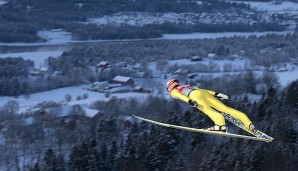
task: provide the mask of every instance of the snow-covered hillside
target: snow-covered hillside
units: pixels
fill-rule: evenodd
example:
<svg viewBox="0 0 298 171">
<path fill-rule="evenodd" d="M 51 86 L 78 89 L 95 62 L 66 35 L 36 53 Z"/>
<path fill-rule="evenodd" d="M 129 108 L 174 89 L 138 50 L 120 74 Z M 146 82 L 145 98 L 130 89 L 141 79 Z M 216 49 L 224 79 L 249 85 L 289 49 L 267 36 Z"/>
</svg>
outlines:
<svg viewBox="0 0 298 171">
<path fill-rule="evenodd" d="M 228 14 L 214 13 L 185 13 L 159 13 L 155 14 L 143 12 L 121 12 L 110 15 L 108 15 L 98 18 L 90 18 L 87 23 L 91 23 L 99 25 L 110 25 L 119 26 L 123 25 L 136 26 L 142 26 L 150 24 L 159 24 L 170 23 L 186 25 L 192 25 L 200 23 L 211 24 L 220 24 L 243 23 L 247 24 L 251 23 L 256 22 L 252 17 L 235 13 Z"/>
<path fill-rule="evenodd" d="M 273 2 L 275 1 L 267 2 L 262 2 L 244 1 L 233 1 L 231 2 L 236 2 L 248 4 L 252 7 L 251 8 L 255 9 L 259 11 L 275 12 L 280 13 L 297 14 L 298 14 L 298 3 L 291 2 L 287 1 L 278 3 Z"/>
<path fill-rule="evenodd" d="M 123 25 L 138 26 L 142 26 L 150 24 L 157 24 L 172 23 L 177 24 L 192 25 L 200 23 L 213 24 L 222 24 L 241 23 L 245 23 L 247 24 L 256 22 L 255 18 L 247 14 L 233 13 L 228 13 L 224 14 L 220 13 L 175 13 L 158 13 L 136 12 L 121 12 L 108 15 L 102 17 L 98 18 L 89 18 L 88 23 L 93 23 L 99 25 L 111 25 L 118 26 Z M 297 18 L 298 10 L 298 3 L 290 2 L 286 2 L 276 3 L 272 1 L 270 2 L 236 1 L 230 1 L 240 3 L 249 4 L 252 9 L 259 11 L 268 12 L 260 16 L 259 20 L 269 22 L 273 22 L 271 17 L 272 13 L 281 13 L 289 15 L 293 15 L 294 18 Z"/>
<path fill-rule="evenodd" d="M 0 106 L 4 105 L 9 101 L 13 100 L 19 103 L 19 113 L 25 112 L 27 110 L 33 110 L 36 105 L 42 102 L 50 101 L 53 102 L 62 103 L 65 109 L 75 105 L 80 105 L 85 112 L 87 116 L 92 117 L 100 111 L 92 109 L 91 110 L 90 105 L 97 101 L 106 101 L 114 97 L 121 98 L 137 98 L 140 102 L 140 100 L 145 98 L 149 94 L 136 93 L 130 92 L 132 93 L 119 93 L 113 94 L 107 98 L 104 93 L 100 93 L 87 90 L 88 85 L 84 85 L 82 86 L 77 86 L 73 87 L 61 88 L 49 91 L 38 93 L 32 94 L 28 97 L 24 96 L 16 97 L 18 98 L 12 97 L 4 97 L 0 96 Z M 76 97 L 85 95 L 83 94 L 88 94 L 88 98 L 79 100 L 76 99 Z M 68 102 L 65 101 L 65 96 L 71 94 L 72 100 Z M 67 110 L 64 110 L 65 113 L 61 115 L 67 115 Z"/>
<path fill-rule="evenodd" d="M 131 92 L 127 93 L 116 93 L 107 98 L 104 93 L 100 93 L 87 90 L 90 85 L 84 85 L 82 86 L 77 86 L 73 87 L 61 88 L 49 91 L 38 93 L 32 94 L 28 96 L 12 97 L 0 97 L 0 106 L 5 105 L 8 101 L 13 100 L 19 103 L 19 114 L 27 110 L 32 110 L 38 104 L 42 102 L 49 101 L 60 103 L 62 103 L 64 107 L 64 111 L 62 115 L 67 115 L 68 109 L 75 105 L 80 105 L 85 112 L 87 116 L 92 117 L 100 111 L 89 108 L 94 102 L 99 101 L 107 101 L 113 97 L 122 98 L 136 98 L 139 100 L 145 99 L 152 94 Z M 213 60 L 207 59 L 200 61 L 193 62 L 188 59 L 182 59 L 178 60 L 173 60 L 168 62 L 168 67 L 176 65 L 194 65 L 203 64 L 208 65 L 208 63 L 212 62 L 219 66 L 222 72 L 208 73 L 197 73 L 202 76 L 206 75 L 204 74 L 210 75 L 210 74 L 216 77 L 221 76 L 228 73 L 222 71 L 225 64 L 229 64 L 238 70 L 244 69 L 250 65 L 248 60 L 244 59 L 228 60 Z M 282 87 L 286 86 L 290 83 L 298 78 L 298 66 L 294 66 L 292 71 L 279 72 L 275 72 Z M 81 98 L 84 94 L 88 94 L 88 98 L 84 99 L 77 100 L 76 97 L 81 96 Z M 72 100 L 67 103 L 65 99 L 66 95 L 71 95 Z M 166 80 L 162 78 L 157 78 L 161 82 L 166 82 Z M 229 74 L 237 74 L 237 72 L 232 72 Z M 153 92 L 153 95 L 159 95 L 157 94 Z M 256 74 L 262 74 L 260 73 L 256 72 Z M 250 95 L 254 97 L 254 95 Z M 256 100 L 256 98 L 253 99 Z"/>
</svg>

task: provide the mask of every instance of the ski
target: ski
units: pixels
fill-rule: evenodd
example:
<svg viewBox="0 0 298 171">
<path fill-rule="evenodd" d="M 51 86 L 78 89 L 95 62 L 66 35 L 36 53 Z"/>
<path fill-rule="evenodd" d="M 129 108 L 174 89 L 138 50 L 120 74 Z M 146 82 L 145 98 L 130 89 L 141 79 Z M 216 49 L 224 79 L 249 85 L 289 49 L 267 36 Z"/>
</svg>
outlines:
<svg viewBox="0 0 298 171">
<path fill-rule="evenodd" d="M 200 129 L 196 128 L 182 126 L 169 124 L 152 120 L 148 119 L 132 114 L 132 116 L 133 116 L 144 121 L 148 122 L 162 126 L 172 128 L 184 130 L 194 132 L 196 132 L 208 134 L 219 135 L 229 137 L 239 138 L 253 140 L 259 141 L 272 142 L 267 139 L 259 138 L 260 137 L 249 136 L 237 134 L 229 133 L 225 133 L 210 131 L 204 129 Z"/>
<path fill-rule="evenodd" d="M 266 134 L 261 131 L 256 129 L 256 131 L 254 132 L 246 128 L 244 124 L 239 120 L 235 118 L 228 114 L 221 112 L 225 118 L 227 120 L 238 127 L 255 136 L 262 139 L 266 139 L 269 142 L 273 141 L 274 138 L 269 136 L 269 135 Z"/>
</svg>

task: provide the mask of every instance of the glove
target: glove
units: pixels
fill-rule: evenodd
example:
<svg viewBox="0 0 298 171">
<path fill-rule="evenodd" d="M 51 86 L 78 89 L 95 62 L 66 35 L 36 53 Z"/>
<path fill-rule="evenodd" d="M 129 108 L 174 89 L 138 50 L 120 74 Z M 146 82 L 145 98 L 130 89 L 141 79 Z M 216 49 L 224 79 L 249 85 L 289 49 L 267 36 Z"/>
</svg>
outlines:
<svg viewBox="0 0 298 171">
<path fill-rule="evenodd" d="M 219 94 L 215 95 L 221 99 L 229 100 L 228 99 L 230 98 L 226 95 L 221 93 L 217 93 Z"/>
<path fill-rule="evenodd" d="M 188 103 L 189 104 L 193 107 L 198 107 L 198 103 L 195 101 L 189 100 Z"/>
</svg>

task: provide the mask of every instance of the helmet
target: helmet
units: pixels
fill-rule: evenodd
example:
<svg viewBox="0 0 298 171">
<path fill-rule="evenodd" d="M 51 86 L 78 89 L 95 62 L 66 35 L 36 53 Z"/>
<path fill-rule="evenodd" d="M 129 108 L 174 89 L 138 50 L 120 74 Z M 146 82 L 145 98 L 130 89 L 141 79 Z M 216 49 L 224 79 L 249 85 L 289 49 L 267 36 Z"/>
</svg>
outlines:
<svg viewBox="0 0 298 171">
<path fill-rule="evenodd" d="M 175 79 L 171 79 L 167 81 L 166 86 L 167 91 L 170 92 L 177 86 L 179 86 L 179 81 Z"/>
</svg>

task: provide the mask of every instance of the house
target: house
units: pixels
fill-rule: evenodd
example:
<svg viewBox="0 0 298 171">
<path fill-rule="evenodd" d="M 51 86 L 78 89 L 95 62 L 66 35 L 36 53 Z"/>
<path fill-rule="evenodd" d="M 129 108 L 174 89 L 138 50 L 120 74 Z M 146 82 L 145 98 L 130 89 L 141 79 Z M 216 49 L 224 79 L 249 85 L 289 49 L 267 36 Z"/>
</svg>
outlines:
<svg viewBox="0 0 298 171">
<path fill-rule="evenodd" d="M 191 59 L 191 61 L 202 61 L 202 58 L 198 56 L 192 56 Z"/>
<path fill-rule="evenodd" d="M 114 83 L 118 83 L 122 85 L 123 86 L 129 85 L 133 85 L 134 83 L 133 79 L 131 77 L 119 76 L 120 75 L 116 76 L 117 77 L 113 78 L 112 82 Z"/>
<path fill-rule="evenodd" d="M 142 68 L 142 64 L 140 63 L 136 63 L 138 64 L 133 65 L 133 69 L 141 69 Z"/>
<path fill-rule="evenodd" d="M 104 92 L 105 88 L 108 87 L 109 83 L 108 85 L 108 82 L 104 82 L 106 81 L 102 82 L 94 82 L 93 84 L 89 85 L 91 86 L 87 89 L 91 91 Z"/>
<path fill-rule="evenodd" d="M 137 92 L 150 93 L 151 91 L 147 89 L 144 89 L 144 88 L 140 86 L 137 86 L 132 89 L 134 90 L 132 91 Z"/>
<path fill-rule="evenodd" d="M 109 63 L 104 61 L 100 62 L 97 66 L 99 67 L 97 68 L 101 68 L 104 69 L 109 67 Z"/>
<path fill-rule="evenodd" d="M 189 71 L 185 69 L 179 69 L 174 72 L 176 74 L 187 74 Z"/>
<path fill-rule="evenodd" d="M 216 54 L 212 53 L 210 53 L 206 56 L 211 59 L 215 59 L 216 58 Z"/>
<path fill-rule="evenodd" d="M 41 76 L 45 74 L 46 74 L 47 70 L 47 68 L 42 68 L 36 69 L 38 68 L 33 68 L 29 71 L 31 76 Z"/>
<path fill-rule="evenodd" d="M 124 128 L 129 129 L 133 127 L 138 121 L 133 117 L 129 116 L 125 116 L 121 115 L 121 117 L 120 115 L 118 119 L 122 122 L 123 129 Z"/>
<path fill-rule="evenodd" d="M 195 73 L 191 73 L 190 75 L 189 73 L 187 77 L 190 79 L 193 79 L 199 75 Z"/>
</svg>

